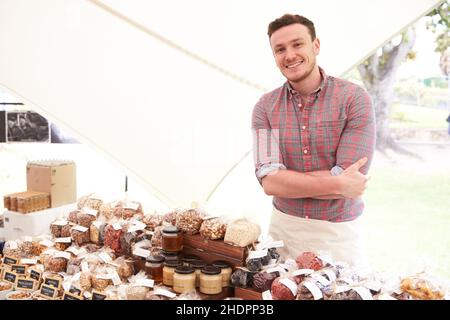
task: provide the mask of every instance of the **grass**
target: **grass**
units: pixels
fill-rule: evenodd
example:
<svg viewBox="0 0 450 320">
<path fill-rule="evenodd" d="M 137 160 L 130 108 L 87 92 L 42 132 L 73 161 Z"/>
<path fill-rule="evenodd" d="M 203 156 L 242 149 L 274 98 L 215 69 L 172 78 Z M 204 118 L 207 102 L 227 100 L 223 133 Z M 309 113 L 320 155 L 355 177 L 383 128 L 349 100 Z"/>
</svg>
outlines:
<svg viewBox="0 0 450 320">
<path fill-rule="evenodd" d="M 420 271 L 425 268 L 435 275 L 450 279 L 450 172 L 438 170 L 420 170 L 399 166 L 382 166 L 371 169 L 371 179 L 369 188 L 365 195 L 366 208 L 365 212 L 367 252 L 374 270 L 402 272 L 408 273 Z"/>
<path fill-rule="evenodd" d="M 411 128 L 446 128 L 449 124 L 445 121 L 449 114 L 449 110 L 436 109 L 424 107 L 420 107 L 411 105 L 400 104 L 396 103 L 392 107 L 390 114 L 391 120 L 391 127 L 400 128 L 398 127 Z"/>
</svg>

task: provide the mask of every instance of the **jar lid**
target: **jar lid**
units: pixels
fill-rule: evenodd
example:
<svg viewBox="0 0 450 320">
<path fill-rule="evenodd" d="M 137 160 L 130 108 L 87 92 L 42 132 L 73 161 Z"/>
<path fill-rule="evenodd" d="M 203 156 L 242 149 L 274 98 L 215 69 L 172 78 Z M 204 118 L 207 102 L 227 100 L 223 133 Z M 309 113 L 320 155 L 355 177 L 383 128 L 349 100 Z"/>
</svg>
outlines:
<svg viewBox="0 0 450 320">
<path fill-rule="evenodd" d="M 200 269 L 206 266 L 206 263 L 204 261 L 200 260 L 195 260 L 190 263 L 190 264 L 192 268 L 196 269 Z"/>
<path fill-rule="evenodd" d="M 175 273 L 182 274 L 189 274 L 194 273 L 194 269 L 192 267 L 186 266 L 178 266 L 177 268 L 176 266 Z"/>
<path fill-rule="evenodd" d="M 160 263 L 164 261 L 166 259 L 163 256 L 159 255 L 151 255 L 146 258 L 147 263 L 148 262 L 155 263 Z"/>
<path fill-rule="evenodd" d="M 168 259 L 170 260 L 165 260 L 164 265 L 170 267 L 176 267 L 180 266 L 181 263 L 180 262 L 178 259 Z"/>
<path fill-rule="evenodd" d="M 185 255 L 182 259 L 183 262 L 191 263 L 191 262 L 200 260 L 200 257 L 196 255 Z"/>
<path fill-rule="evenodd" d="M 203 274 L 212 275 L 220 274 L 221 273 L 221 269 L 219 267 L 211 266 L 205 266 L 201 271 Z"/>
<path fill-rule="evenodd" d="M 170 252 L 163 250 L 161 251 L 161 255 L 165 257 L 166 260 L 173 259 L 179 259 L 178 254 L 177 252 Z"/>
<path fill-rule="evenodd" d="M 224 269 L 222 268 L 227 268 L 231 267 L 230 263 L 226 262 L 228 261 L 219 260 L 218 261 L 214 261 L 212 264 L 212 266 L 218 267 Z"/>
<path fill-rule="evenodd" d="M 171 225 L 166 227 L 162 230 L 163 233 L 167 233 L 172 234 L 178 233 L 181 231 L 175 226 Z"/>
</svg>

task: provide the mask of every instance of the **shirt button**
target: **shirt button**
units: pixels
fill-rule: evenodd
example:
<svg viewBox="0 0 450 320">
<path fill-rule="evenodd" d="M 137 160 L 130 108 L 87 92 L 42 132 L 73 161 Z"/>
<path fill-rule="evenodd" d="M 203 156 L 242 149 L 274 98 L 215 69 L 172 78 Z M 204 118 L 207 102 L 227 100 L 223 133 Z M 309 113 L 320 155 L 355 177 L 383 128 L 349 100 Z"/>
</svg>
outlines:
<svg viewBox="0 0 450 320">
<path fill-rule="evenodd" d="M 303 153 L 306 154 L 308 153 L 308 150 L 306 149 L 304 149 Z"/>
<path fill-rule="evenodd" d="M 306 128 L 306 126 L 302 126 L 302 130 L 305 130 Z"/>
<path fill-rule="evenodd" d="M 299 102 L 298 107 L 301 108 L 302 106 L 301 102 L 300 104 Z"/>
</svg>

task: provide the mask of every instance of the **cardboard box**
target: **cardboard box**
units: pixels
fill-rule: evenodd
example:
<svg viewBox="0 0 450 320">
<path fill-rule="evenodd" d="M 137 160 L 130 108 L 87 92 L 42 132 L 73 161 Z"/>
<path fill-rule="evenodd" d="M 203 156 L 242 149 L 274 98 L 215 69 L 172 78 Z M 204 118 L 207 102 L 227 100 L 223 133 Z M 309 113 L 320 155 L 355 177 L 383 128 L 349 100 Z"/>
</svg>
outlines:
<svg viewBox="0 0 450 320">
<path fill-rule="evenodd" d="M 32 191 L 45 192 L 50 194 L 50 199 L 52 208 L 76 202 L 77 198 L 76 175 L 76 170 L 75 163 L 71 161 L 34 161 L 27 164 L 27 190 Z"/>
<path fill-rule="evenodd" d="M 23 213 L 27 213 L 31 212 L 45 209 L 50 207 L 50 195 L 44 192 L 26 191 L 27 192 L 16 193 L 4 196 L 4 205 L 6 209 Z"/>
</svg>

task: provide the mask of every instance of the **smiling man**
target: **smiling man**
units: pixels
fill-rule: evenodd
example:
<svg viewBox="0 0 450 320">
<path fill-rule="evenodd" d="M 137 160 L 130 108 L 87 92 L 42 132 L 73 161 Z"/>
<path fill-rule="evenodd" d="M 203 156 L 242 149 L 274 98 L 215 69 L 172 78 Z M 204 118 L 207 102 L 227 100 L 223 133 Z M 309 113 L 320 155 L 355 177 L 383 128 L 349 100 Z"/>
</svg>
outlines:
<svg viewBox="0 0 450 320">
<path fill-rule="evenodd" d="M 327 75 L 323 69 L 318 66 L 316 58 L 320 51 L 320 42 L 315 33 L 314 23 L 302 16 L 286 14 L 270 23 L 268 29 L 270 44 L 277 66 L 287 80 L 281 87 L 263 95 L 254 108 L 252 122 L 256 176 L 267 195 L 273 196 L 273 210 L 269 231 L 274 238 L 284 240 L 285 246 L 281 251 L 281 255 L 295 257 L 303 251 L 324 252 L 331 254 L 334 259 L 352 264 L 366 264 L 362 239 L 362 228 L 360 219 L 364 206 L 361 196 L 366 188 L 368 179 L 367 174 L 373 154 L 375 142 L 375 128 L 374 113 L 370 97 L 364 89 L 350 82 Z"/>
</svg>

